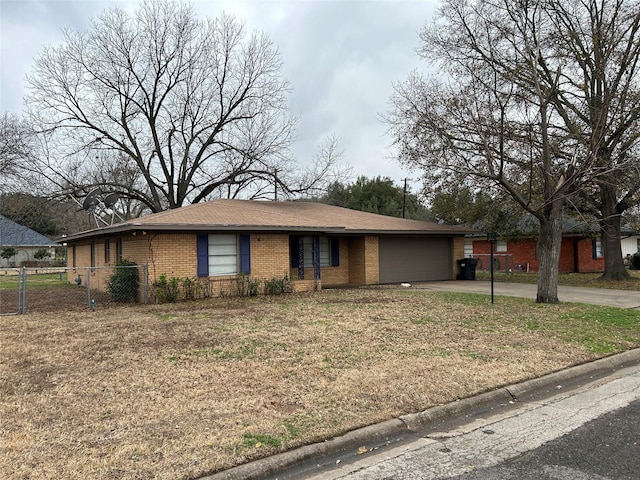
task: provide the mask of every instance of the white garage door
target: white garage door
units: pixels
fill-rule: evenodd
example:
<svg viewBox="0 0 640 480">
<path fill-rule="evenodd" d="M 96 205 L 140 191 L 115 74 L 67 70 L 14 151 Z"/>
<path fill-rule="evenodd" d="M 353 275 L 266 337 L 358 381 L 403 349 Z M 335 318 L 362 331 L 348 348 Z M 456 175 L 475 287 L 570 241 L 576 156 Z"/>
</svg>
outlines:
<svg viewBox="0 0 640 480">
<path fill-rule="evenodd" d="M 450 237 L 379 237 L 379 271 L 380 283 L 393 283 L 440 280 L 446 280 L 451 279 L 452 259 L 451 249 L 452 241 Z"/>
</svg>

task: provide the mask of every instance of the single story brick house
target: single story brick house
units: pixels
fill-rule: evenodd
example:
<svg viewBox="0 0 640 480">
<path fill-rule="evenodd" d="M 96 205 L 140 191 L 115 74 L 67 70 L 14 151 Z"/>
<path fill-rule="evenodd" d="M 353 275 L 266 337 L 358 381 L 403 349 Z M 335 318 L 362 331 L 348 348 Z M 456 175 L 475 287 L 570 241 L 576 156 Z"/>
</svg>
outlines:
<svg viewBox="0 0 640 480">
<path fill-rule="evenodd" d="M 602 272 L 604 268 L 604 261 L 601 237 L 595 227 L 581 222 L 566 220 L 564 226 L 559 263 L 559 273 L 583 273 Z M 520 233 L 516 235 L 498 237 L 494 247 L 494 268 L 504 271 L 515 270 L 537 272 L 539 267 L 536 255 L 536 243 L 537 239 L 535 234 Z M 465 256 L 478 259 L 478 267 L 482 269 L 489 269 L 490 243 L 486 237 L 476 235 L 467 238 L 465 245 Z M 637 248 L 635 237 L 630 241 L 622 242 L 623 246 L 631 243 Z M 629 236 L 630 232 L 624 231 L 623 236 Z M 522 222 L 526 226 L 530 226 L 531 222 Z"/>
<path fill-rule="evenodd" d="M 600 272 L 604 270 L 604 260 L 599 240 L 590 237 L 565 235 L 562 240 L 559 267 L 559 273 L 583 273 Z M 494 267 L 498 270 L 516 270 L 532 272 L 537 272 L 539 268 L 538 261 L 536 257 L 536 239 L 530 238 L 523 238 L 519 239 L 500 239 L 496 242 L 494 252 Z M 474 238 L 473 243 L 473 252 L 472 257 L 479 260 L 478 268 L 485 269 L 489 268 L 490 243 L 486 239 Z"/>
<path fill-rule="evenodd" d="M 455 279 L 457 271 L 456 260 L 464 256 L 464 235 L 474 231 L 467 228 L 385 216 L 311 202 L 293 201 L 259 201 L 222 199 L 187 206 L 64 237 L 67 246 L 69 268 L 109 266 L 123 259 L 147 266 L 151 283 L 161 275 L 168 277 L 210 279 L 236 279 L 241 273 L 257 279 L 266 279 L 288 276 L 296 292 L 329 286 L 367 285 Z"/>
</svg>

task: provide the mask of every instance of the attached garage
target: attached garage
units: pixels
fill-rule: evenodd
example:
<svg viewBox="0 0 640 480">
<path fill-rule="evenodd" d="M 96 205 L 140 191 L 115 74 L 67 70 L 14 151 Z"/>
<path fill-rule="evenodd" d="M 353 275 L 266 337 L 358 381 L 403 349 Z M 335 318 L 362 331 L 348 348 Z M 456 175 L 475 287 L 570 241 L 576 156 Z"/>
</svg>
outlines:
<svg viewBox="0 0 640 480">
<path fill-rule="evenodd" d="M 443 280 L 452 279 L 452 250 L 451 237 L 399 236 L 379 236 L 379 273 L 380 283 L 392 283 Z"/>
</svg>

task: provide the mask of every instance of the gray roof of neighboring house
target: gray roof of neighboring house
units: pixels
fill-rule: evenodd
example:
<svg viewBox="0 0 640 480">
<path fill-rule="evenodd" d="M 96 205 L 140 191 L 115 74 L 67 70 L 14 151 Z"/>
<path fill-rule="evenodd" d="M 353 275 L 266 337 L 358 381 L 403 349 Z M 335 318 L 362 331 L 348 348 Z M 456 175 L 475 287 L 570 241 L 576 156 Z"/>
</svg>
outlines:
<svg viewBox="0 0 640 480">
<path fill-rule="evenodd" d="M 581 220 L 565 217 L 562 222 L 563 226 L 563 235 L 572 236 L 582 235 L 585 236 L 595 236 L 600 234 L 601 230 L 597 220 L 598 219 L 587 217 Z M 513 231 L 501 235 L 515 238 L 522 237 L 524 238 L 537 236 L 539 232 L 539 221 L 533 216 L 528 214 L 523 216 L 518 220 L 517 225 Z M 621 225 L 621 233 L 628 236 L 640 234 L 638 230 L 626 225 Z M 475 237 L 485 237 L 486 233 L 481 224 L 477 226 L 477 231 L 483 232 L 474 234 Z"/>
<path fill-rule="evenodd" d="M 12 221 L 1 215 L 0 216 L 0 246 L 9 246 L 16 247 L 20 246 L 29 247 L 38 247 L 57 246 L 57 243 L 35 231 Z"/>
<path fill-rule="evenodd" d="M 65 241 L 130 231 L 209 231 L 213 230 L 240 231 L 268 231 L 309 232 L 329 234 L 405 234 L 462 235 L 476 231 L 468 228 L 381 215 L 313 202 L 291 201 L 259 201 L 228 199 L 221 199 L 191 205 L 146 216 L 110 226 L 66 236 Z"/>
</svg>

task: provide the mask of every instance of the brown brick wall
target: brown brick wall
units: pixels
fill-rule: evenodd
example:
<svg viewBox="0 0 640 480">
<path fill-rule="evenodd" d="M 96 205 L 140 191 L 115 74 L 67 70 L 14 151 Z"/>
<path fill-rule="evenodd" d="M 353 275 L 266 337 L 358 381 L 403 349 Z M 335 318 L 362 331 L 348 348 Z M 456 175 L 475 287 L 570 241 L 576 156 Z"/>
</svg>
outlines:
<svg viewBox="0 0 640 480">
<path fill-rule="evenodd" d="M 559 264 L 559 272 L 564 273 L 578 273 L 599 272 L 604 270 L 604 258 L 593 259 L 592 246 L 592 238 L 566 237 L 562 240 Z M 539 268 L 538 261 L 536 257 L 536 239 L 525 239 L 523 240 L 507 240 L 507 252 L 499 252 L 513 255 L 514 269 L 520 266 L 524 270 L 528 269 L 533 272 L 537 272 Z M 473 240 L 473 250 L 474 254 L 490 254 L 490 243 L 486 240 Z"/>
<path fill-rule="evenodd" d="M 377 236 L 367 236 L 363 237 L 355 237 L 349 238 L 348 244 L 349 260 L 349 274 L 348 283 L 362 285 L 375 284 L 379 284 L 379 244 Z"/>
<path fill-rule="evenodd" d="M 452 267 L 451 271 L 452 275 L 451 279 L 455 279 L 459 269 L 458 267 L 457 260 L 464 258 L 464 237 L 453 237 L 453 244 L 452 248 L 453 250 Z"/>
<path fill-rule="evenodd" d="M 290 274 L 289 267 L 289 234 L 266 234 L 260 233 L 251 235 L 251 276 L 263 279 L 281 278 L 285 275 Z"/>
<path fill-rule="evenodd" d="M 143 263 L 147 260 L 149 267 L 149 281 L 153 282 L 159 279 L 160 275 L 165 275 L 169 278 L 174 277 L 182 278 L 186 277 L 191 278 L 197 276 L 196 234 L 186 234 L 160 233 L 158 234 L 137 235 L 123 242 L 123 258 L 139 263 Z"/>
</svg>

